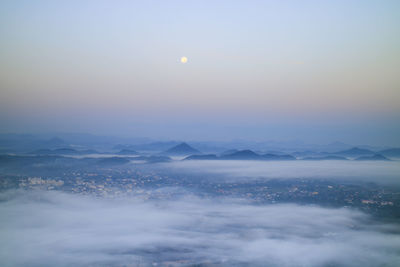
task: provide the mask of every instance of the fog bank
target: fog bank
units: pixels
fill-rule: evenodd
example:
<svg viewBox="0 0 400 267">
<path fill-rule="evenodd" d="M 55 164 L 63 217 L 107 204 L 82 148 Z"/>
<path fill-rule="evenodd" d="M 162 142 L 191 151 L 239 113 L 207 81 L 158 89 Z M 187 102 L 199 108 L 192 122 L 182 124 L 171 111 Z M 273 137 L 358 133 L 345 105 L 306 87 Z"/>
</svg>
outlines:
<svg viewBox="0 0 400 267">
<path fill-rule="evenodd" d="M 213 200 L 201 199 L 188 195 L 177 201 L 144 201 L 136 198 L 108 200 L 56 192 L 35 191 L 31 192 L 9 191 L 0 194 L 0 237 L 0 265 L 5 266 L 82 266 L 87 265 L 104 266 L 163 266 L 170 262 L 185 266 L 197 263 L 231 266 L 251 265 L 256 266 L 323 266 L 327 265 L 344 266 L 395 266 L 400 260 L 400 237 L 397 225 L 374 222 L 366 214 L 350 209 L 330 209 L 313 206 L 302 206 L 294 204 L 255 206 L 241 200 L 225 199 Z"/>
</svg>

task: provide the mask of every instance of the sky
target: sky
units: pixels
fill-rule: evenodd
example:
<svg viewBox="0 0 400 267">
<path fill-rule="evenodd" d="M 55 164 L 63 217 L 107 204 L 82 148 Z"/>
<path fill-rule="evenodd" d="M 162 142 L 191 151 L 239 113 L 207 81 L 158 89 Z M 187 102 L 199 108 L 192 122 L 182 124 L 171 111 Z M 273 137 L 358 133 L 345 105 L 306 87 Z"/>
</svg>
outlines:
<svg viewBox="0 0 400 267">
<path fill-rule="evenodd" d="M 298 139 L 315 143 L 338 141 L 379 145 L 400 146 L 400 1 L 394 1 L 207 1 L 5 1 L 0 2 L 0 132 L 83 132 L 168 139 L 211 140 L 241 139 L 256 140 L 289 140 Z M 181 63 L 181 57 L 187 57 L 187 63 Z"/>
</svg>

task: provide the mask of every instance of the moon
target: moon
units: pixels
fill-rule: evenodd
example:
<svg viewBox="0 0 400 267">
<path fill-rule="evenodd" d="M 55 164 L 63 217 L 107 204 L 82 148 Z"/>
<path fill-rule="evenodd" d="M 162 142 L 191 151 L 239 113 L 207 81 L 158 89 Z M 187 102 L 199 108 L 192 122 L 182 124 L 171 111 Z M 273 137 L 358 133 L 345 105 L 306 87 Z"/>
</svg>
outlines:
<svg viewBox="0 0 400 267">
<path fill-rule="evenodd" d="M 180 58 L 180 62 L 183 64 L 187 63 L 188 59 L 188 58 L 184 56 Z"/>
</svg>

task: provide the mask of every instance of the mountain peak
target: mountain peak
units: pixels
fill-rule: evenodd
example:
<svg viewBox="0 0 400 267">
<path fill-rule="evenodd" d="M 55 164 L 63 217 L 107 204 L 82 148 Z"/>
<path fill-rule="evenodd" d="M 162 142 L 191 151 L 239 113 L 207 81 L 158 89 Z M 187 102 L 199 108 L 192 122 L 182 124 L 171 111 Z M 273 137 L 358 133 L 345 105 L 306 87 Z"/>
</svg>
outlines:
<svg viewBox="0 0 400 267">
<path fill-rule="evenodd" d="M 165 154 L 176 155 L 182 155 L 197 154 L 201 152 L 197 150 L 192 147 L 186 143 L 184 142 L 181 143 L 165 151 Z"/>
</svg>

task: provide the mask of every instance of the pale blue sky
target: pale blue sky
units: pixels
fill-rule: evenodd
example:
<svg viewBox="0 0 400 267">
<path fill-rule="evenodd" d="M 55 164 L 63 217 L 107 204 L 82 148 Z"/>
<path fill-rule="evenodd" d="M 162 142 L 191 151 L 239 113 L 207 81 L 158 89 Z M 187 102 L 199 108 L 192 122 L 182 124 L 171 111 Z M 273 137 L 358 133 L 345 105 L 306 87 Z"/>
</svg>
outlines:
<svg viewBox="0 0 400 267">
<path fill-rule="evenodd" d="M 81 131 L 96 133 L 150 136 L 156 138 L 223 139 L 228 138 L 259 139 L 301 139 L 322 142 L 338 140 L 351 142 L 357 140 L 367 143 L 400 145 L 400 74 L 400 1 L 296 1 L 0 1 L 0 132 Z M 188 64 L 178 63 L 181 55 L 189 58 Z"/>
</svg>

